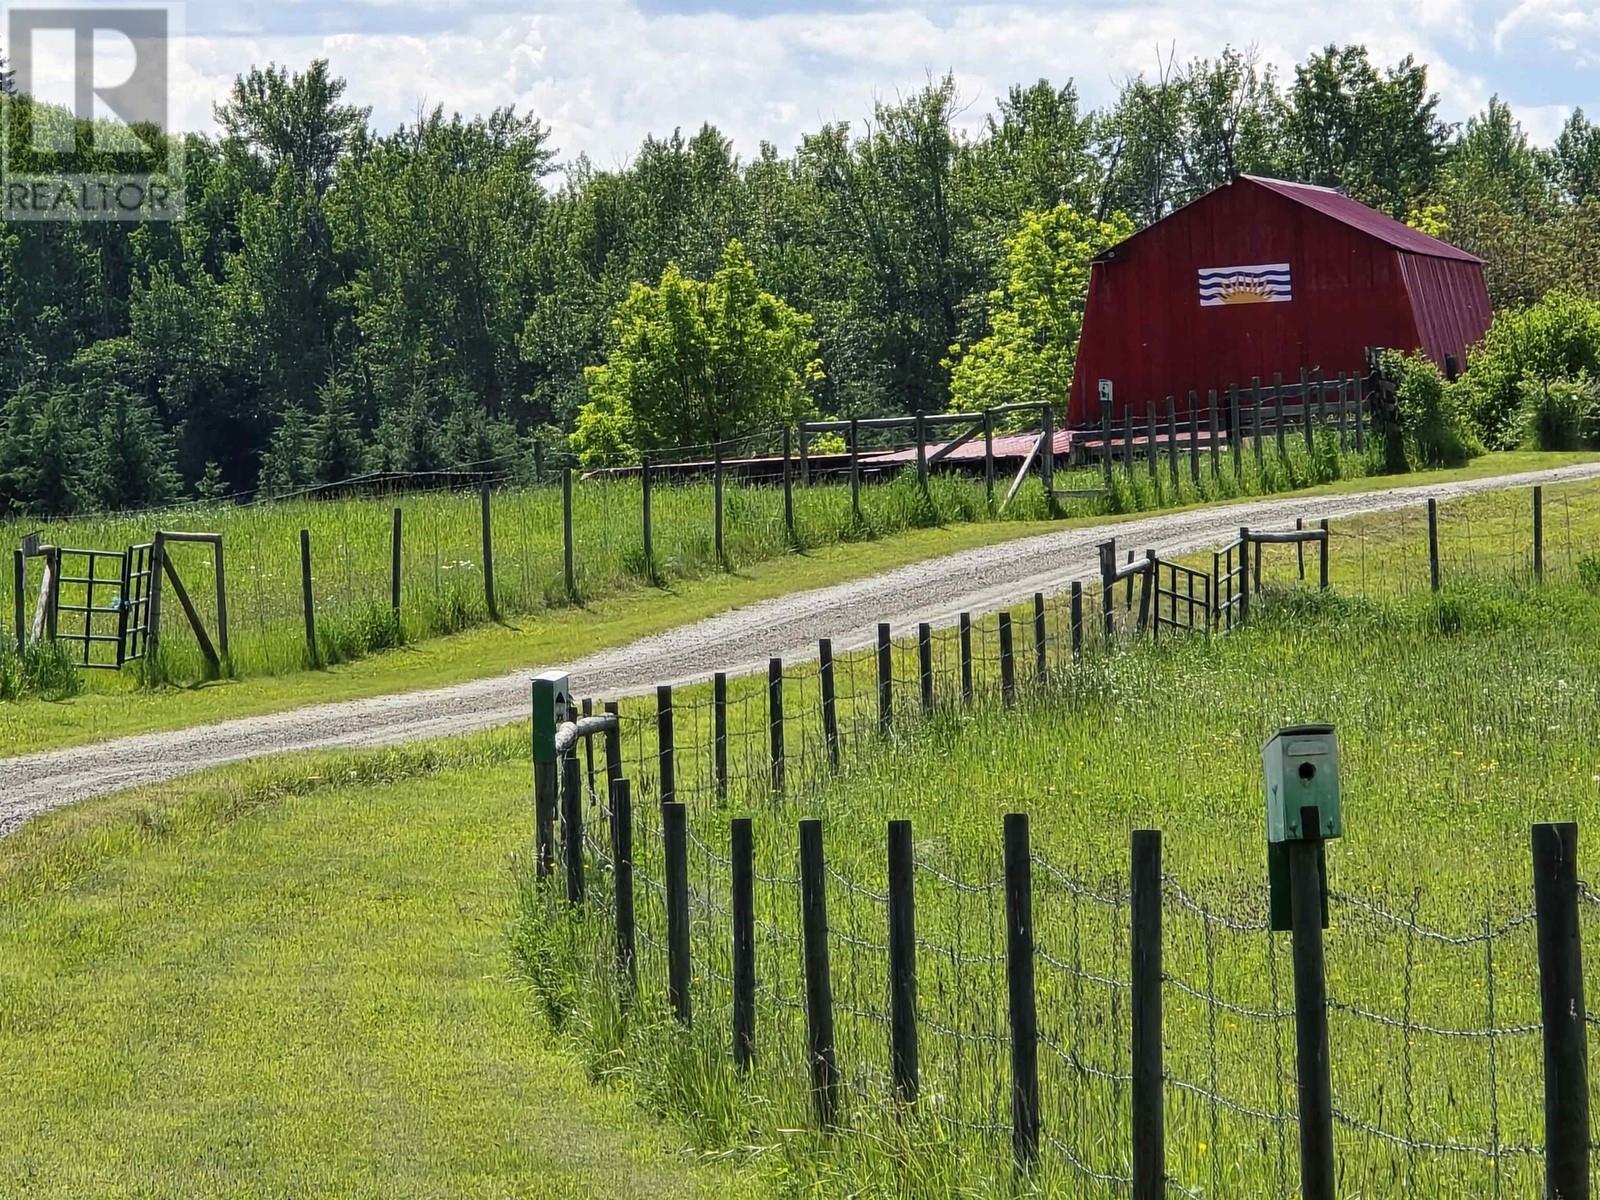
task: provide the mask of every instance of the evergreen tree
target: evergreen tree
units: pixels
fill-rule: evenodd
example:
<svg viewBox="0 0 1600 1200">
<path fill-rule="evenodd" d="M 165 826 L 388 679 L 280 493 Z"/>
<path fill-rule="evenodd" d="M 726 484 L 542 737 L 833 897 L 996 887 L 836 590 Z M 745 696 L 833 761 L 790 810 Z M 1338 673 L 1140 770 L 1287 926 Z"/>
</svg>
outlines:
<svg viewBox="0 0 1600 1200">
<path fill-rule="evenodd" d="M 180 484 L 173 462 L 173 443 L 147 402 L 119 384 L 110 384 L 97 399 L 100 416 L 89 480 L 98 504 L 108 509 L 147 507 L 169 500 L 178 493 Z"/>
<path fill-rule="evenodd" d="M 361 472 L 365 455 L 353 408 L 351 388 L 342 380 L 334 379 L 327 382 L 319 390 L 320 413 L 311 428 L 310 453 L 313 476 L 317 483 L 332 483 L 351 478 Z"/>
<path fill-rule="evenodd" d="M 285 408 L 262 459 L 258 486 L 269 494 L 282 494 L 300 489 L 316 481 L 312 450 L 313 428 L 311 419 L 299 405 L 291 404 Z"/>
<path fill-rule="evenodd" d="M 84 475 L 93 448 L 86 434 L 75 395 L 67 387 L 30 385 L 16 392 L 6 404 L 4 440 L 0 444 L 0 490 L 13 508 L 44 515 L 64 515 L 79 510 L 93 493 Z"/>
</svg>

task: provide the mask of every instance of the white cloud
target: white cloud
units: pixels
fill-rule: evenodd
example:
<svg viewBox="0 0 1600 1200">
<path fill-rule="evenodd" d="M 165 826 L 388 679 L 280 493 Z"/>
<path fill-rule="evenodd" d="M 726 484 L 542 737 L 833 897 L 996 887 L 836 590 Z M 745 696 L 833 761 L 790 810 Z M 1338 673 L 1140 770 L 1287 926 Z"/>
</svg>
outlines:
<svg viewBox="0 0 1600 1200">
<path fill-rule="evenodd" d="M 1516 100 L 1514 90 L 1490 80 L 1496 63 L 1470 51 L 1476 35 L 1467 0 L 1348 0 L 1335 15 L 1274 0 L 1246 0 L 1223 8 L 1169 0 L 1145 0 L 1128 6 L 967 3 L 743 16 L 714 12 L 649 14 L 629 0 L 543 2 L 533 14 L 469 10 L 457 0 L 438 0 L 417 14 L 419 23 L 442 23 L 448 32 L 425 36 L 403 31 L 346 32 L 321 36 L 195 37 L 187 49 L 193 88 L 208 101 L 222 94 L 236 71 L 271 60 L 298 66 L 321 54 L 350 82 L 350 98 L 373 105 L 375 123 L 386 128 L 435 103 L 473 113 L 513 103 L 550 123 L 564 158 L 584 151 L 602 165 L 627 160 L 644 135 L 713 121 L 749 156 L 763 138 L 787 148 L 823 121 L 860 118 L 876 100 L 912 90 L 947 70 L 955 70 L 975 125 L 1010 83 L 1075 78 L 1086 103 L 1104 103 L 1128 74 L 1152 71 L 1167 48 L 1175 46 L 1180 60 L 1251 42 L 1285 74 L 1309 52 L 1331 41 L 1364 41 L 1383 62 L 1411 53 L 1428 64 L 1447 118 L 1464 119 L 1496 89 Z M 1495 27 L 1496 42 L 1524 27 L 1568 37 L 1592 36 L 1595 16 L 1572 7 L 1573 0 L 1521 0 Z M 1549 130 L 1547 95 L 1521 109 L 1532 129 Z M 399 0 L 390 0 L 388 28 Z"/>
</svg>

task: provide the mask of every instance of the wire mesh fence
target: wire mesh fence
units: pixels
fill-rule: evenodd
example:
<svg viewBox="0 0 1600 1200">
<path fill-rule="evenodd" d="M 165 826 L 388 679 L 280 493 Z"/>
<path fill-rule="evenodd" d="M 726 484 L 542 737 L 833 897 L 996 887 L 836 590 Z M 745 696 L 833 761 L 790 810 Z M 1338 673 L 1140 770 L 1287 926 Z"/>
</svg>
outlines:
<svg viewBox="0 0 1600 1200">
<path fill-rule="evenodd" d="M 816 997 L 802 854 L 787 800 L 799 797 L 826 822 L 828 785 L 858 761 L 979 707 L 1025 709 L 1041 697 L 1071 703 L 1083 664 L 1138 632 L 1141 577 L 1131 576 L 904 633 L 774 666 L 767 674 L 620 704 L 618 771 L 647 802 L 635 807 L 640 998 L 651 1003 L 672 992 L 667 843 L 661 803 L 682 804 L 687 824 L 687 952 L 693 1020 L 733 1037 L 739 998 L 733 813 L 753 813 L 753 1057 L 737 1084 L 780 1129 L 819 1121 Z M 1548 1017 L 1540 1008 L 1541 966 L 1532 907 L 1466 913 L 1454 929 L 1423 924 L 1418 900 L 1333 891 L 1325 949 L 1332 969 L 1324 1011 L 1332 1046 L 1330 1115 L 1341 1194 L 1536 1195 L 1544 1185 Z M 1019 1155 L 1015 952 L 1008 939 L 1008 879 L 999 838 L 918 829 L 908 893 L 915 911 L 915 1019 L 919 1074 L 915 1104 L 906 1103 L 897 1036 L 893 872 L 882 854 L 862 854 L 858 829 L 825 864 L 829 1057 L 845 1125 L 890 1111 L 932 1140 L 1002 1165 Z M 1290 939 L 1270 931 L 1265 890 L 1197 891 L 1171 875 L 1162 877 L 1160 1000 L 1168 1033 L 1159 1074 L 1168 1194 L 1203 1196 L 1302 1194 L 1296 1012 Z M 1030 990 L 1036 1002 L 1037 1169 L 1058 1172 L 1084 1195 L 1127 1195 L 1139 1170 L 1134 1108 L 1138 1082 L 1131 874 L 1123 867 L 1089 869 L 1044 852 L 1031 855 Z M 1150 586 L 1179 610 L 1188 596 L 1157 559 Z M 1295 571 L 1295 545 L 1268 544 L 1263 569 Z M 1206 637 L 1221 628 L 1219 588 L 1207 618 L 1171 633 Z M 607 812 L 605 777 L 589 781 L 586 804 Z M 1600 904 L 1585 890 L 1583 920 L 1592 923 Z M 879 816 L 894 818 L 894 797 L 885 795 Z"/>
</svg>

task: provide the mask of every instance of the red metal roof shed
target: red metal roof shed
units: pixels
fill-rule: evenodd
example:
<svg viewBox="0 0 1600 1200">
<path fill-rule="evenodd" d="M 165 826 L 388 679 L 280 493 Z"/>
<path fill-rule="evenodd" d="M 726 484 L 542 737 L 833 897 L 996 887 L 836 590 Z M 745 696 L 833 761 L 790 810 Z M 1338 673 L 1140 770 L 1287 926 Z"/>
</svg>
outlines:
<svg viewBox="0 0 1600 1200">
<path fill-rule="evenodd" d="M 1115 417 L 1172 395 L 1185 412 L 1190 389 L 1200 396 L 1278 374 L 1297 382 L 1300 369 L 1321 367 L 1326 377 L 1361 370 L 1366 347 L 1421 349 L 1440 364 L 1448 354 L 1464 362 L 1466 349 L 1486 331 L 1491 317 L 1481 260 L 1329 189 L 1242 175 L 1110 249 L 1092 265 L 1086 312 L 1070 400 L 1069 423 L 1080 426 L 1099 423 L 1098 380 L 1112 380 Z"/>
</svg>

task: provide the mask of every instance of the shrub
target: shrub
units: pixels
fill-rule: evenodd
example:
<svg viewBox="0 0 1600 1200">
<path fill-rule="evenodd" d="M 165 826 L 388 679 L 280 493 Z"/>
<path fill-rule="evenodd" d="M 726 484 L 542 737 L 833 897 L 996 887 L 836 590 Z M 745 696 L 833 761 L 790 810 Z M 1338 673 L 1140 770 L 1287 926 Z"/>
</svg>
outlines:
<svg viewBox="0 0 1600 1200">
<path fill-rule="evenodd" d="M 1474 432 L 1461 385 L 1447 383 L 1436 365 L 1421 352 L 1405 355 L 1385 354 L 1384 370 L 1398 382 L 1396 398 L 1408 465 L 1413 469 L 1423 469 L 1460 466 L 1483 452 L 1483 446 Z"/>
<path fill-rule="evenodd" d="M 1469 352 L 1467 373 L 1462 380 L 1471 414 L 1485 442 L 1496 448 L 1508 448 L 1518 441 L 1518 416 L 1524 401 L 1524 380 L 1551 381 L 1561 379 L 1600 378 L 1600 304 L 1566 292 L 1552 292 L 1530 307 L 1500 313 L 1480 343 Z"/>
<path fill-rule="evenodd" d="M 1518 443 L 1523 446 L 1549 451 L 1575 450 L 1593 442 L 1600 434 L 1600 389 L 1585 372 L 1575 377 L 1546 380 L 1526 376 L 1519 384 L 1520 403 L 1517 415 Z"/>
</svg>

